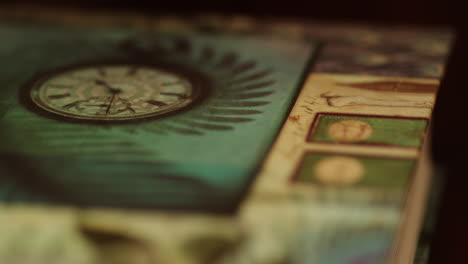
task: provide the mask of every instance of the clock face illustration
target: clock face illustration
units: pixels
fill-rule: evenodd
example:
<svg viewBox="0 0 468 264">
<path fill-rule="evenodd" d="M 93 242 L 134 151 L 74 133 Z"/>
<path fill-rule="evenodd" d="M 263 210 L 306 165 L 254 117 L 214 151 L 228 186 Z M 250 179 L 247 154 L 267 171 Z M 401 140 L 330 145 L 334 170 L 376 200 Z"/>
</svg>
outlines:
<svg viewBox="0 0 468 264">
<path fill-rule="evenodd" d="M 48 76 L 35 83 L 29 92 L 33 102 L 42 109 L 64 117 L 85 120 L 108 121 L 117 120 L 132 120 L 151 117 L 156 117 L 180 110 L 194 103 L 200 93 L 199 88 L 185 74 L 159 66 L 132 64 L 98 64 L 71 68 Z"/>
</svg>

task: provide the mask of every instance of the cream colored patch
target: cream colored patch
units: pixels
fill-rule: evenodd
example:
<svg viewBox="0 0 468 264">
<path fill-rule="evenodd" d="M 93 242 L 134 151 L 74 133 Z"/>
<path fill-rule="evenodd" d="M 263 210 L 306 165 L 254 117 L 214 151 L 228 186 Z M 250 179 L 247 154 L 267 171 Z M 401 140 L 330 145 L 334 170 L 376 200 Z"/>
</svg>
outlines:
<svg viewBox="0 0 468 264">
<path fill-rule="evenodd" d="M 314 174 L 317 180 L 324 184 L 328 185 L 341 186 L 346 186 L 354 184 L 360 181 L 364 177 L 365 171 L 364 167 L 360 161 L 354 158 L 339 156 L 336 156 L 322 159 L 314 168 Z"/>
<path fill-rule="evenodd" d="M 357 142 L 362 141 L 366 139 L 371 135 L 373 130 L 371 126 L 366 122 L 358 120 L 344 120 L 337 122 L 330 125 L 327 131 L 329 136 L 335 140 L 339 142 Z"/>
</svg>

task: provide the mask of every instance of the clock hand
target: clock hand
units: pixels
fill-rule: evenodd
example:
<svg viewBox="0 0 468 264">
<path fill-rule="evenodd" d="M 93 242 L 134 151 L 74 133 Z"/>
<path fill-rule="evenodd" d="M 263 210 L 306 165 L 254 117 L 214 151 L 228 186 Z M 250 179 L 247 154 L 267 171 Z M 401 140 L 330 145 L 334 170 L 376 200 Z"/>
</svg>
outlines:
<svg viewBox="0 0 468 264">
<path fill-rule="evenodd" d="M 96 79 L 95 82 L 95 84 L 105 86 L 108 90 L 110 93 L 114 94 L 118 94 L 122 92 L 122 90 L 120 89 L 111 87 L 107 82 L 102 80 Z"/>
<path fill-rule="evenodd" d="M 106 114 L 107 116 L 109 112 L 115 98 L 116 94 L 117 93 L 112 93 L 112 96 L 109 104 L 106 110 Z"/>
<path fill-rule="evenodd" d="M 108 105 L 107 104 L 106 115 L 110 114 L 109 113 L 116 96 L 117 95 L 123 91 L 120 89 L 111 87 L 107 82 L 99 79 L 96 79 L 95 82 L 98 86 L 99 85 L 105 86 L 112 95 L 110 101 Z"/>
</svg>

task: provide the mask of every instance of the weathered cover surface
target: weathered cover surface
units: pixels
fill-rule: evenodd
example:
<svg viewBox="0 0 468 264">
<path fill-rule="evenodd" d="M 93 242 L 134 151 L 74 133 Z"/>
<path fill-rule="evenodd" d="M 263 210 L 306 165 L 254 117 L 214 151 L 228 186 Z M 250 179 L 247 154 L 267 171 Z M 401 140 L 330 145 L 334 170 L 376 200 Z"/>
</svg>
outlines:
<svg viewBox="0 0 468 264">
<path fill-rule="evenodd" d="M 0 217 L 2 231 L 0 261 L 8 263 L 329 263 L 409 263 L 413 256 L 430 175 L 429 162 L 423 159 L 432 110 L 451 39 L 450 31 L 358 25 L 340 25 L 300 21 L 257 20 L 246 17 L 199 16 L 150 18 L 131 14 L 88 14 L 85 20 L 76 10 L 0 9 L 2 43 L 0 57 L 10 65 L 1 72 L 1 156 L 0 171 L 2 206 Z"/>
<path fill-rule="evenodd" d="M 162 36 L 146 32 L 108 28 L 97 29 L 48 26 L 4 25 L 2 30 L 4 50 L 1 57 L 9 63 L 8 72 L 3 73 L 2 146 L 3 174 L 10 178 L 3 191 L 5 201 L 43 201 L 81 205 L 133 207 L 227 211 L 233 210 L 278 131 L 299 86 L 305 67 L 313 53 L 314 43 L 235 36 L 206 36 L 199 34 L 179 34 L 175 36 Z M 123 90 L 113 98 L 107 90 L 107 85 Z M 186 104 L 182 109 L 176 104 Z M 162 90 L 153 93 L 151 89 Z"/>
</svg>

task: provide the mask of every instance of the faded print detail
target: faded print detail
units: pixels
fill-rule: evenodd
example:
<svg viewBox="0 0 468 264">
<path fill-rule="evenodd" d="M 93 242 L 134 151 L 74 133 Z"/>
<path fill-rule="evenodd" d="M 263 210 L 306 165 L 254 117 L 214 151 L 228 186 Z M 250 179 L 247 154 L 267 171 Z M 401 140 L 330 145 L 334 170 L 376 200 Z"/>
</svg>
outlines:
<svg viewBox="0 0 468 264">
<path fill-rule="evenodd" d="M 26 50 L 34 50 L 34 54 L 17 52 L 15 60 L 5 56 L 12 69 L 7 78 L 0 78 L 10 101 L 0 102 L 0 113 L 5 113 L 0 121 L 0 182 L 9 188 L 0 188 L 0 199 L 9 203 L 54 203 L 78 206 L 122 207 L 227 212 L 235 211 L 261 161 L 273 142 L 300 85 L 307 61 L 313 53 L 312 45 L 298 41 L 267 41 L 260 37 L 188 35 L 141 34 L 137 31 L 119 29 L 67 28 L 50 25 L 31 28 L 20 25 L 11 29 L 32 37 L 26 43 L 22 37 L 2 39 L 5 46 L 20 46 Z M 125 87 L 103 77 L 111 75 L 113 71 L 102 67 L 113 63 L 120 65 L 153 65 L 179 74 L 207 93 L 189 108 L 160 118 L 146 119 L 136 122 L 95 122 L 57 115 L 28 101 L 31 82 L 55 69 L 65 69 L 79 65 L 94 65 L 88 76 L 71 75 L 79 79 L 80 89 L 76 94 L 83 94 L 85 99 L 103 97 L 93 87 L 97 85 L 111 95 L 103 100 L 95 100 L 86 107 L 102 108 L 100 113 L 109 114 L 118 95 L 123 97 Z M 62 78 L 51 83 L 57 90 L 45 95 L 55 101 L 70 97 L 75 90 L 65 87 L 74 84 Z M 56 103 L 59 107 L 68 108 L 75 100 Z M 177 97 L 173 91 L 165 90 L 163 96 Z M 124 74 L 138 74 L 126 66 Z M 152 105 L 163 105 L 162 101 L 151 101 Z M 91 91 L 87 90 L 88 84 L 92 84 Z M 1 25 L 0 30 L 11 26 Z M 52 48 L 46 43 L 54 43 Z"/>
<path fill-rule="evenodd" d="M 399 76 L 421 78 L 440 78 L 443 74 L 445 64 L 453 37 L 452 32 L 446 29 L 432 29 L 400 26 L 396 27 L 382 25 L 336 24 L 310 21 L 280 22 L 272 20 L 264 20 L 260 22 L 250 18 L 228 17 L 204 17 L 200 18 L 199 28 L 213 32 L 218 32 L 228 30 L 241 34 L 262 33 L 290 39 L 310 39 L 319 40 L 322 44 L 322 48 L 316 64 L 314 64 L 313 72 L 377 75 L 375 76 Z"/>
<path fill-rule="evenodd" d="M 319 61 L 314 70 L 318 72 L 349 73 L 373 75 L 438 78 L 443 75 L 443 70 L 450 46 L 451 34 L 445 31 L 428 31 L 416 29 L 367 26 L 344 26 L 316 25 L 312 24 L 306 34 L 310 37 L 320 39 L 325 43 Z"/>
<path fill-rule="evenodd" d="M 416 27 L 334 23 L 328 23 L 309 21 L 279 21 L 270 19 L 259 21 L 250 17 L 230 16 L 197 16 L 193 21 L 171 18 L 172 25 L 177 25 L 182 30 L 199 30 L 214 34 L 227 32 L 239 34 L 261 34 L 291 39 L 319 40 L 323 45 L 318 59 L 313 68 L 313 72 L 353 74 L 361 74 L 381 76 L 399 76 L 419 78 L 440 78 L 443 74 L 445 64 L 453 37 L 452 31 L 444 28 L 420 28 Z M 183 23 L 186 27 L 180 27 Z M 160 21 L 162 25 L 166 25 Z"/>
<path fill-rule="evenodd" d="M 161 16 L 157 18 L 146 16 L 127 14 L 105 15 L 99 12 L 88 12 L 85 19 L 77 12 L 72 10 L 28 9 L 0 10 L 0 17 L 4 20 L 15 20 L 80 25 L 101 25 L 118 24 L 150 31 L 165 32 L 190 32 L 199 31 L 211 34 L 222 34 L 263 35 L 285 39 L 294 39 L 317 40 L 323 43 L 319 58 L 313 69 L 314 72 L 353 74 L 361 74 L 383 76 L 399 76 L 421 78 L 441 78 L 454 34 L 446 28 L 437 29 L 420 28 L 416 27 L 354 24 L 341 23 L 337 24 L 311 21 L 281 21 L 270 19 L 257 20 L 251 17 L 239 16 L 205 15 L 179 17 L 175 16 Z M 42 15 L 35 18 L 34 14 Z"/>
<path fill-rule="evenodd" d="M 406 189 L 411 179 L 412 173 L 415 165 L 415 161 L 410 159 L 397 159 L 381 158 L 352 155 L 343 155 L 316 153 L 311 152 L 305 154 L 302 161 L 295 179 L 299 182 L 303 182 L 325 186 L 354 188 L 352 187 L 365 187 L 386 190 Z"/>
<path fill-rule="evenodd" d="M 428 120 L 423 118 L 396 118 L 384 116 L 346 115 L 337 114 L 318 114 L 318 121 L 314 123 L 311 135 L 309 135 L 308 140 L 315 142 L 342 143 L 349 144 L 366 144 L 391 145 L 409 147 L 418 147 L 422 144 L 428 123 Z"/>
</svg>

